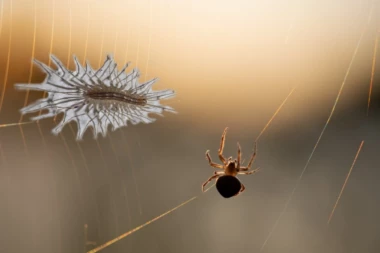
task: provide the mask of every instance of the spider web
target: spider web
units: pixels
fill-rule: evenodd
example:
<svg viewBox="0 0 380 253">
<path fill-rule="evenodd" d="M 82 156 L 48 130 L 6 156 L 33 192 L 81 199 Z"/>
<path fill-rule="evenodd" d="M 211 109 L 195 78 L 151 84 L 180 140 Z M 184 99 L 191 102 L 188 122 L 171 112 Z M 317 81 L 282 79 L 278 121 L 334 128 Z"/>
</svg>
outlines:
<svg viewBox="0 0 380 253">
<path fill-rule="evenodd" d="M 150 224 L 198 198 L 199 196 L 192 197 L 169 210 L 151 219 L 152 215 L 142 204 L 145 195 L 141 193 L 142 178 L 149 173 L 142 162 L 150 157 L 145 157 L 140 144 L 140 137 L 135 129 L 121 130 L 110 134 L 103 140 L 92 140 L 86 137 L 85 142 L 75 142 L 75 132 L 72 124 L 57 137 L 51 136 L 49 130 L 56 123 L 47 121 L 36 123 L 26 121 L 21 115 L 18 123 L 0 124 L 0 130 L 3 134 L 0 145 L 1 167 L 7 189 L 12 189 L 12 178 L 22 175 L 16 168 L 29 166 L 28 178 L 38 181 L 38 175 L 51 175 L 47 177 L 40 177 L 46 180 L 52 180 L 63 177 L 61 181 L 47 182 L 48 188 L 40 188 L 41 191 L 49 189 L 55 192 L 55 200 L 45 199 L 45 201 L 55 201 L 54 212 L 69 212 L 70 208 L 66 208 L 64 204 L 71 205 L 69 201 L 65 201 L 71 194 L 78 195 L 75 203 L 79 203 L 81 212 L 78 219 L 74 221 L 79 229 L 83 229 L 84 251 L 93 253 L 104 249 Z M 9 80 L 10 72 L 10 62 L 12 58 L 12 16 L 14 12 L 14 1 L 1 1 L 1 16 L 0 39 L 7 40 L 8 46 L 4 79 L 0 103 L 0 112 L 4 117 L 3 104 L 13 88 Z M 117 30 L 113 32 L 112 50 L 105 50 L 107 15 L 103 11 L 98 64 L 99 67 L 106 51 L 125 55 L 124 63 L 128 60 L 131 49 L 131 43 L 127 39 L 126 48 L 119 49 L 118 39 L 121 31 Z M 313 155 L 334 112 L 356 53 L 356 49 L 330 115 L 316 144 L 288 201 L 261 248 L 263 250 L 276 228 L 279 220 L 285 212 L 308 164 Z M 147 49 L 148 55 L 144 64 L 139 57 L 142 41 L 139 31 L 137 27 L 136 63 L 145 65 L 145 78 L 148 78 L 152 33 L 149 32 Z M 81 60 L 85 61 L 89 52 L 89 31 L 91 27 L 92 1 L 87 1 L 86 33 Z M 72 52 L 72 31 L 73 25 L 72 2 L 68 0 L 68 41 L 66 66 L 70 68 L 70 60 Z M 49 55 L 54 52 L 55 36 L 55 23 L 58 1 L 52 0 L 51 33 L 49 48 L 43 55 Z M 37 28 L 39 24 L 37 17 L 40 10 L 36 0 L 33 3 L 33 41 L 31 53 L 31 58 L 36 57 Z M 258 135 L 257 140 L 263 135 L 292 94 L 296 88 L 294 87 L 282 102 Z M 101 214 L 101 210 L 94 199 L 95 191 L 99 191 L 103 202 L 109 201 L 110 210 L 108 214 Z M 4 8 L 10 11 L 8 38 L 4 38 Z M 101 221 L 105 216 L 114 226 L 113 231 L 100 231 Z M 375 68 L 375 56 L 378 42 L 376 38 L 368 103 L 369 108 Z M 61 230 L 68 230 L 67 226 L 61 221 L 53 221 L 58 234 L 56 238 L 62 238 Z M 32 83 L 42 77 L 30 66 L 28 77 L 28 82 Z M 57 188 L 62 187 L 69 178 L 74 178 L 74 182 L 66 188 L 76 189 L 69 192 L 58 192 Z M 7 143 L 15 142 L 15 130 L 18 125 L 19 141 L 22 145 L 12 149 Z M 129 18 L 126 31 L 130 39 L 133 18 Z M 36 96 L 28 92 L 23 99 L 25 105 Z M 118 201 L 124 203 L 125 214 L 117 210 Z M 153 7 L 150 0 L 150 15 L 149 24 L 152 25 Z M 57 240 L 58 247 L 61 251 L 64 243 L 62 239 Z M 138 18 L 139 5 L 135 3 L 135 18 Z M 56 165 L 60 172 L 53 172 L 48 169 Z M 108 179 L 102 181 L 94 178 L 96 174 Z M 107 181 L 118 181 L 118 185 L 106 185 Z M 115 239 L 104 239 L 110 234 L 115 234 Z M 133 242 L 131 237 L 128 242 L 129 247 Z M 86 213 L 95 213 L 90 218 Z M 345 183 L 339 196 L 343 193 Z M 361 38 L 356 47 L 358 48 L 360 44 Z M 25 156 L 25 160 L 18 159 Z M 28 195 L 31 199 L 34 195 Z M 38 204 L 43 204 L 42 200 Z"/>
</svg>

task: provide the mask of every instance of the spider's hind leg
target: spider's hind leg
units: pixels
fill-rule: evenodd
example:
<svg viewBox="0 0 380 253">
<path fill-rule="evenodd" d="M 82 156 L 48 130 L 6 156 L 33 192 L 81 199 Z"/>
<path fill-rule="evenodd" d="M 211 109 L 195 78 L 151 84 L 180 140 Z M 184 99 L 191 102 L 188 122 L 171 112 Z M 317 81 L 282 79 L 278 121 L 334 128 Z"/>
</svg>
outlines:
<svg viewBox="0 0 380 253">
<path fill-rule="evenodd" d="M 205 189 L 204 189 L 206 185 L 214 179 L 218 178 L 220 175 L 219 174 L 215 174 L 209 178 L 202 186 L 202 191 L 205 192 Z"/>
<path fill-rule="evenodd" d="M 245 187 L 243 183 L 241 183 L 241 186 L 240 193 L 244 192 L 246 188 Z"/>
<path fill-rule="evenodd" d="M 239 192 L 235 195 L 233 196 L 235 197 L 242 193 L 243 192 L 244 192 L 246 188 L 245 188 L 244 184 L 241 183 L 241 188 Z"/>
</svg>

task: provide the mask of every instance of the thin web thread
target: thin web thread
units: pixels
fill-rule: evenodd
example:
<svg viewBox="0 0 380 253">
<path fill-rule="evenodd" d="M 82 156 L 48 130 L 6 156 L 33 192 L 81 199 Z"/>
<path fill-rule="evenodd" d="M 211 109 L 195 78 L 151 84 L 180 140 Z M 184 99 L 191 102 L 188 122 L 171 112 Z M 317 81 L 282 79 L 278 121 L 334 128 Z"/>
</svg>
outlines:
<svg viewBox="0 0 380 253">
<path fill-rule="evenodd" d="M 198 196 L 195 196 L 173 208 L 170 210 L 156 217 L 137 227 L 113 239 L 87 252 L 88 253 L 94 253 L 99 251 L 113 244 L 130 235 L 148 225 L 173 212 L 183 206 L 198 198 Z M 261 134 L 267 129 L 269 125 L 288 99 L 293 92 L 295 88 L 294 87 L 284 101 L 276 111 L 264 128 L 264 131 L 261 131 Z M 206 189 L 204 193 L 208 192 L 211 188 L 215 186 L 215 182 L 214 184 L 207 189 Z"/>
<path fill-rule="evenodd" d="M 269 233 L 260 250 L 261 251 L 262 251 L 273 234 L 278 224 L 285 212 L 286 212 L 295 192 L 299 185 L 301 180 L 302 180 L 304 174 L 307 169 L 313 155 L 332 117 L 335 111 L 338 102 L 350 71 L 360 45 L 363 37 L 366 30 L 367 25 L 363 30 L 356 46 L 352 57 L 347 70 L 345 74 L 344 79 L 342 83 L 339 91 L 329 116 L 315 145 L 308 159 L 306 164 L 301 173 L 297 181 L 295 186 L 292 191 L 283 209 L 275 223 L 272 229 Z M 368 23 L 371 18 L 372 14 L 373 4 L 368 18 Z"/>
</svg>

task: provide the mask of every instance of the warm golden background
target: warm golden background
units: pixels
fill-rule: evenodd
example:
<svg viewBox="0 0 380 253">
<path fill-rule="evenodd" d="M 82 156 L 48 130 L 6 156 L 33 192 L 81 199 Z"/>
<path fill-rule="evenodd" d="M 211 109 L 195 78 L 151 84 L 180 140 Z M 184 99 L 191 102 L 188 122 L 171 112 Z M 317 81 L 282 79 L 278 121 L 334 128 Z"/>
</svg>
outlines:
<svg viewBox="0 0 380 253">
<path fill-rule="evenodd" d="M 36 124 L 0 128 L 0 252 L 9 253 L 34 252 L 43 253 L 82 253 L 94 246 L 85 246 L 84 224 L 88 224 L 88 240 L 101 244 L 200 194 L 200 186 L 212 173 L 203 154 L 209 148 L 215 161 L 221 133 L 226 126 L 230 127 L 225 150 L 227 156 L 236 154 L 236 142 L 240 141 L 247 161 L 254 140 L 292 89 L 297 87 L 260 139 L 257 163 L 263 170 L 257 175 L 240 177 L 248 189 L 236 199 L 223 200 L 214 189 L 193 202 L 102 251 L 106 253 L 127 252 L 218 252 L 259 252 L 269 233 L 274 232 L 261 252 L 306 253 L 380 252 L 379 193 L 380 61 L 374 70 L 372 99 L 368 118 L 367 105 L 376 37 L 380 28 L 380 2 L 376 0 L 282 0 L 257 1 L 145 0 L 108 1 L 62 0 L 2 0 L 0 8 L 0 125 L 20 122 L 19 109 L 42 96 L 42 92 L 31 92 L 29 97 L 13 88 L 14 83 L 42 82 L 45 75 L 36 67 L 31 68 L 32 57 L 49 64 L 49 54 L 53 53 L 73 69 L 72 54 L 96 68 L 105 60 L 106 54 L 112 53 L 120 66 L 129 61 L 141 70 L 142 81 L 158 76 L 157 89 L 171 88 L 176 90 L 177 97 L 166 102 L 179 111 L 178 115 L 167 114 L 154 124 L 132 126 L 110 133 L 109 137 L 96 142 L 88 131 L 83 142 L 75 143 L 76 125 L 66 126 L 61 136 L 53 136 L 50 132 L 55 123 L 48 119 Z M 288 208 L 273 231 L 274 226 L 326 122 L 351 61 L 351 67 L 336 110 Z M 325 225 L 362 139 L 365 143 L 330 225 Z M 29 114 L 21 119 L 29 121 Z"/>
</svg>

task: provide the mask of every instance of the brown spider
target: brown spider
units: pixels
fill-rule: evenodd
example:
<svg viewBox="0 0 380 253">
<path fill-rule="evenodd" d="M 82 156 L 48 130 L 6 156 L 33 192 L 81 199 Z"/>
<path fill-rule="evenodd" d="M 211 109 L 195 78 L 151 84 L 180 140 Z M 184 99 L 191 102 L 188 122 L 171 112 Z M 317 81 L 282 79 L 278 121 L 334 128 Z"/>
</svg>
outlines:
<svg viewBox="0 0 380 253">
<path fill-rule="evenodd" d="M 226 127 L 222 135 L 221 140 L 220 147 L 218 152 L 219 158 L 223 164 L 223 165 L 215 163 L 212 160 L 209 153 L 209 150 L 206 151 L 206 157 L 211 167 L 223 170 L 224 171 L 215 171 L 213 176 L 210 177 L 202 186 L 202 191 L 205 192 L 205 186 L 214 179 L 216 179 L 218 184 L 218 179 L 222 177 L 231 178 L 226 181 L 227 183 L 223 183 L 221 187 L 225 188 L 229 188 L 233 187 L 232 184 L 236 184 L 236 179 L 238 182 L 237 175 L 248 175 L 253 174 L 259 171 L 259 168 L 249 171 L 250 168 L 256 156 L 257 145 L 255 141 L 254 147 L 254 151 L 250 160 L 247 166 L 242 166 L 241 161 L 241 148 L 238 142 L 238 154 L 237 159 L 233 160 L 232 156 L 227 159 L 223 156 L 223 152 L 225 141 L 225 136 L 229 127 Z M 239 181 L 241 185 L 237 192 L 230 196 L 236 196 L 241 193 L 245 190 L 245 186 Z M 224 191 L 232 191 L 227 189 Z"/>
</svg>

